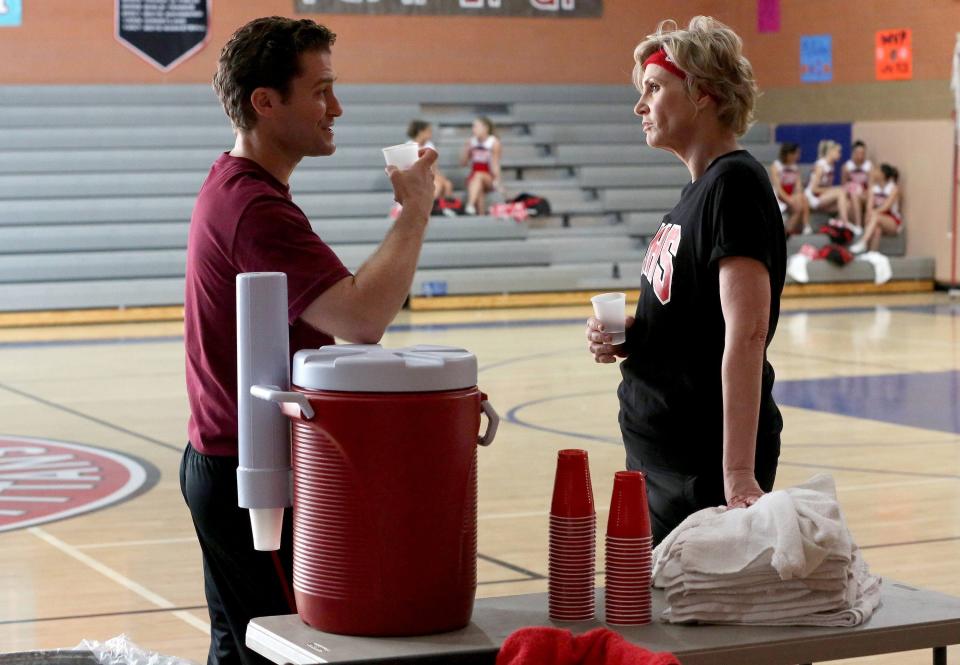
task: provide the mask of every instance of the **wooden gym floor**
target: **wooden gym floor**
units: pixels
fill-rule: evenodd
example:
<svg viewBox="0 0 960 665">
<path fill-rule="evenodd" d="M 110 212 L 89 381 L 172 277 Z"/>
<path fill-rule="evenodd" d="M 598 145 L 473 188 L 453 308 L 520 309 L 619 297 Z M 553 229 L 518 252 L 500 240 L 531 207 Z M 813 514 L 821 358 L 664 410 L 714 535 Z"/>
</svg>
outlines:
<svg viewBox="0 0 960 665">
<path fill-rule="evenodd" d="M 84 444 L 133 456 L 158 472 L 148 490 L 123 502 L 63 520 L 0 532 L 0 652 L 73 647 L 83 639 L 102 641 L 122 633 L 145 648 L 204 663 L 208 638 L 199 551 L 179 489 L 177 473 L 187 418 L 180 323 L 0 328 L 0 436 L 37 438 Z M 786 487 L 821 472 L 833 473 L 850 527 L 874 572 L 912 584 L 960 596 L 960 305 L 941 294 L 787 300 L 770 356 L 778 375 L 778 398 L 786 421 L 777 487 Z M 403 313 L 383 341 L 387 347 L 423 343 L 463 346 L 478 354 L 481 386 L 505 420 L 494 445 L 481 451 L 479 596 L 505 595 L 546 590 L 546 518 L 556 451 L 570 446 L 588 449 L 601 524 L 614 472 L 624 464 L 616 420 L 618 368 L 593 364 L 585 349 L 583 326 L 589 307 Z M 929 651 L 858 661 L 899 665 L 929 662 Z"/>
</svg>

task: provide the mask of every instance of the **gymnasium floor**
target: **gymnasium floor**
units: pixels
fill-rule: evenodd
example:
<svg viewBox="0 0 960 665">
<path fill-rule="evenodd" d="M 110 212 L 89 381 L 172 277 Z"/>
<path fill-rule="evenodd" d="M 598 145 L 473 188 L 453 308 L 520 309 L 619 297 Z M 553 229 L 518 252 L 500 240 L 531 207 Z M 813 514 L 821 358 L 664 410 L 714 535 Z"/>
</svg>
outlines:
<svg viewBox="0 0 960 665">
<path fill-rule="evenodd" d="M 140 460 L 147 470 L 144 488 L 124 502 L 55 522 L 0 532 L 0 652 L 75 646 L 81 639 L 104 640 L 123 633 L 143 647 L 204 663 L 208 639 L 199 552 L 178 486 L 177 469 L 185 438 L 186 407 L 179 323 L 0 329 L 0 436 L 75 442 L 118 452 Z M 875 573 L 916 585 L 960 596 L 960 305 L 941 294 L 862 298 L 787 300 L 770 356 L 778 375 L 778 398 L 786 421 L 777 487 L 785 487 L 822 472 L 833 474 L 851 530 Z M 624 463 L 616 424 L 618 368 L 595 365 L 586 351 L 582 328 L 589 307 L 441 313 L 403 313 L 382 343 L 390 347 L 419 343 L 459 345 L 478 354 L 481 386 L 505 420 L 493 446 L 480 451 L 480 596 L 504 595 L 546 590 L 546 516 L 556 451 L 570 446 L 588 449 L 601 523 L 614 472 Z M 929 663 L 929 651 L 856 661 L 897 664 Z"/>
</svg>

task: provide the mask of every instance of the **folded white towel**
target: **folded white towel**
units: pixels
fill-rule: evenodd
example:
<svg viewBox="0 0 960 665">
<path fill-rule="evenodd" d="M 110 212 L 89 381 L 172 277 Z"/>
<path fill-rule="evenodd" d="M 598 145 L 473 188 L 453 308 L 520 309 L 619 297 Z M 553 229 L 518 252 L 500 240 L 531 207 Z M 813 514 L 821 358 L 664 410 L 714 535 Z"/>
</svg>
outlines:
<svg viewBox="0 0 960 665">
<path fill-rule="evenodd" d="M 809 283 L 809 278 L 808 265 L 810 261 L 809 257 L 799 254 L 792 255 L 788 258 L 786 270 L 787 274 L 799 283 Z"/>
<path fill-rule="evenodd" d="M 857 256 L 857 260 L 869 262 L 873 265 L 875 273 L 875 284 L 883 284 L 890 280 L 892 276 L 892 268 L 888 257 L 878 252 L 872 251 Z"/>
<path fill-rule="evenodd" d="M 852 627 L 864 623 L 881 604 L 881 578 L 870 574 L 864 561 L 857 550 L 851 569 L 851 578 L 844 604 L 840 607 L 826 607 L 816 611 L 813 606 L 795 609 L 788 606 L 771 609 L 767 606 L 759 607 L 754 611 L 724 607 L 717 611 L 692 610 L 688 608 L 671 606 L 663 613 L 663 620 L 672 623 L 708 623 L 764 625 L 789 625 L 835 627 Z"/>
<path fill-rule="evenodd" d="M 654 551 L 654 585 L 664 588 L 669 607 L 663 619 L 675 623 L 704 622 L 773 625 L 807 625 L 844 626 L 861 624 L 872 614 L 880 599 L 880 579 L 870 574 L 846 526 L 831 477 L 822 474 L 799 486 L 767 494 L 748 509 L 709 508 L 693 514 L 678 526 Z"/>
<path fill-rule="evenodd" d="M 834 483 L 830 476 L 822 474 L 799 486 L 766 494 L 748 509 L 709 508 L 697 512 L 687 518 L 656 548 L 654 576 L 658 578 L 665 552 L 670 552 L 679 539 L 681 546 L 681 565 L 684 572 L 723 575 L 743 572 L 769 554 L 771 564 L 783 580 L 809 575 L 830 555 L 850 561 L 852 543 L 837 501 Z"/>
</svg>

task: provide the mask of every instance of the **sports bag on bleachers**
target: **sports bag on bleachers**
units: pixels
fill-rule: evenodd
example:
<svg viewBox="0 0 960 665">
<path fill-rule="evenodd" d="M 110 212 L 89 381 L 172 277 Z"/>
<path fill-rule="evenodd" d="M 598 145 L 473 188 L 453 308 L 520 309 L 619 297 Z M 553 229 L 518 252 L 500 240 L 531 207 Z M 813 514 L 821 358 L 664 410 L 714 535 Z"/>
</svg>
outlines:
<svg viewBox="0 0 960 665">
<path fill-rule="evenodd" d="M 522 203 L 525 207 L 529 216 L 534 216 L 541 217 L 551 215 L 551 207 L 549 201 L 545 198 L 524 192 L 513 198 L 509 203 Z"/>
</svg>

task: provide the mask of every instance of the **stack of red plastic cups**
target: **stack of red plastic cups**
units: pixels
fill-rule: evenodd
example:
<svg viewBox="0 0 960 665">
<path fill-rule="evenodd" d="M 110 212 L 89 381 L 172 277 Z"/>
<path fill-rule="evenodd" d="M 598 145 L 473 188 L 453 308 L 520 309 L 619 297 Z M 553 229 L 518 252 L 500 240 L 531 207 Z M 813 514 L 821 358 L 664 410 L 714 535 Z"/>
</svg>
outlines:
<svg viewBox="0 0 960 665">
<path fill-rule="evenodd" d="M 560 450 L 558 458 L 550 517 L 549 546 L 549 617 L 557 621 L 586 621 L 595 617 L 595 565 L 596 517 L 587 454 L 585 450 Z"/>
<path fill-rule="evenodd" d="M 622 471 L 615 474 L 606 538 L 606 590 L 605 601 L 606 623 L 613 625 L 641 625 L 650 623 L 652 618 L 651 576 L 652 568 L 651 546 L 652 542 L 651 527 L 644 476 L 639 471 Z"/>
</svg>

